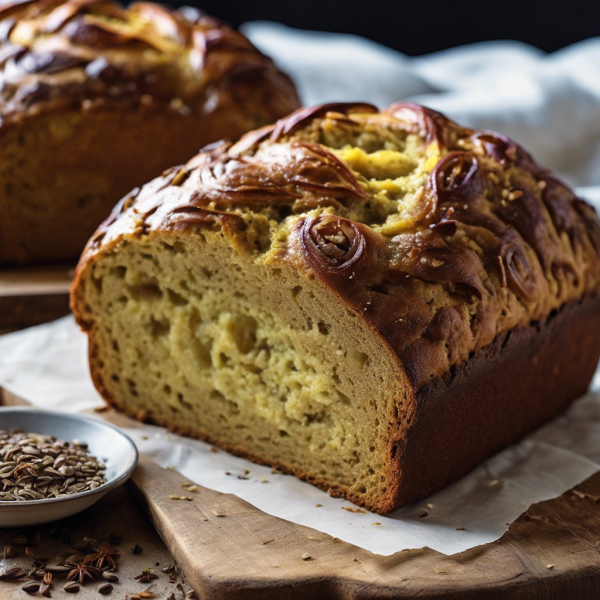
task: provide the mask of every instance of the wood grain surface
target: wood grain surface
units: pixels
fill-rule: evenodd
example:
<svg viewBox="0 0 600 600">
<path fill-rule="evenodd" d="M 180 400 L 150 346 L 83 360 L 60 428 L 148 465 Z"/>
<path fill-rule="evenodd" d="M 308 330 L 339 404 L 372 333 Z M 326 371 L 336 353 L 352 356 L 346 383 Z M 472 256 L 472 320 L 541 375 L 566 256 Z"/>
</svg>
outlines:
<svg viewBox="0 0 600 600">
<path fill-rule="evenodd" d="M 38 324 L 61 317 L 69 313 L 68 296 L 69 287 L 72 277 L 73 265 L 52 265 L 41 267 L 14 268 L 0 268 L 0 330 L 4 331 Z"/>
<path fill-rule="evenodd" d="M 343 599 L 404 598 L 473 600 L 477 599 L 528 600 L 597 600 L 600 596 L 600 513 L 598 499 L 600 492 L 600 474 L 594 475 L 572 491 L 552 500 L 534 505 L 514 523 L 500 540 L 449 557 L 427 548 L 400 552 L 388 557 L 378 556 L 325 534 L 266 514 L 235 496 L 200 488 L 191 502 L 173 501 L 169 495 L 178 494 L 187 480 L 177 472 L 164 469 L 144 458 L 133 476 L 138 498 L 201 599 Z"/>
</svg>

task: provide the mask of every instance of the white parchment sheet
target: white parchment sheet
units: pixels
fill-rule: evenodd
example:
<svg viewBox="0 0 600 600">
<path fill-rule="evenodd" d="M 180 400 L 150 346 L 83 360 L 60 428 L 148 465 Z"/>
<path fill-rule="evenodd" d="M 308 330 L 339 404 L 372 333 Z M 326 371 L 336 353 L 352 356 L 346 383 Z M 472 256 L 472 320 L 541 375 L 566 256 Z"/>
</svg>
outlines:
<svg viewBox="0 0 600 600">
<path fill-rule="evenodd" d="M 431 106 L 467 125 L 498 130 L 519 140 L 544 165 L 552 168 L 574 185 L 600 186 L 600 39 L 592 39 L 551 55 L 515 42 L 497 42 L 465 47 L 421 58 L 410 58 L 357 37 L 296 31 L 269 23 L 248 23 L 244 29 L 254 43 L 294 77 L 306 105 L 328 101 L 369 101 L 382 106 L 408 98 Z M 171 465 L 201 485 L 240 496 L 265 512 L 314 528 L 384 556 L 404 549 L 428 546 L 449 555 L 497 539 L 531 503 L 555 497 L 599 470 L 600 456 L 600 377 L 597 373 L 592 392 L 576 402 L 568 412 L 514 446 L 493 457 L 469 475 L 434 496 L 388 517 L 342 510 L 354 507 L 290 476 L 271 474 L 271 470 L 221 452 L 213 453 L 207 444 L 166 433 L 164 429 L 140 425 L 127 430 L 142 450 L 164 466 Z M 0 384 L 36 405 L 72 412 L 88 411 L 103 404 L 88 376 L 85 338 L 69 317 L 64 319 L 0 338 Z M 600 188 L 579 191 L 587 198 L 600 199 Z M 247 479 L 237 478 L 248 470 Z"/>
</svg>

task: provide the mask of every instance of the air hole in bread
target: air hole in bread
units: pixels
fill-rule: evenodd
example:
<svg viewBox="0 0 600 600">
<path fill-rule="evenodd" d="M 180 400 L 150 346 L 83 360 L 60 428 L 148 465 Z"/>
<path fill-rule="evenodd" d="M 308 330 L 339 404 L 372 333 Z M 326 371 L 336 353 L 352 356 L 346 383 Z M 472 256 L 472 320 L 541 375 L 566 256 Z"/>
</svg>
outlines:
<svg viewBox="0 0 600 600">
<path fill-rule="evenodd" d="M 146 283 L 148 284 L 132 285 L 127 288 L 130 296 L 137 301 L 144 301 L 157 300 L 162 297 L 162 292 L 157 283 Z"/>
</svg>

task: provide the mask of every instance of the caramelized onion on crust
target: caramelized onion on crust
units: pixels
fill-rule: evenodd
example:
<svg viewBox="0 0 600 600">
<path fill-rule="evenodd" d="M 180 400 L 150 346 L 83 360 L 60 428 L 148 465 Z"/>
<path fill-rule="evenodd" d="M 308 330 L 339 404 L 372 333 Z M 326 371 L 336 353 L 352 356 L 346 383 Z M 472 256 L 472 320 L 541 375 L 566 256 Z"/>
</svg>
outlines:
<svg viewBox="0 0 600 600">
<path fill-rule="evenodd" d="M 454 151 L 444 156 L 435 167 L 430 177 L 429 184 L 431 191 L 437 198 L 439 203 L 458 201 L 466 202 L 478 198 L 482 195 L 484 187 L 478 162 L 476 156 L 471 152 L 458 152 Z"/>
<path fill-rule="evenodd" d="M 470 138 L 489 156 L 500 163 L 504 167 L 513 164 L 532 172 L 535 175 L 539 175 L 543 171 L 526 151 L 513 140 L 501 134 L 490 131 L 476 131 Z"/>
<path fill-rule="evenodd" d="M 314 219 L 307 219 L 301 225 L 301 238 L 303 247 L 308 255 L 319 268 L 327 270 L 353 267 L 364 256 L 366 241 L 356 224 L 348 220 L 330 215 L 323 215 Z"/>
<path fill-rule="evenodd" d="M 436 142 L 443 148 L 448 148 L 448 143 L 447 137 L 448 127 L 451 123 L 445 116 L 438 112 L 429 108 L 413 103 L 398 103 L 390 106 L 385 112 L 394 118 L 405 129 L 422 137 L 426 143 Z"/>
<path fill-rule="evenodd" d="M 336 112 L 344 114 L 350 112 L 377 113 L 378 111 L 374 105 L 365 103 L 327 103 L 329 104 L 317 105 L 312 107 L 299 109 L 288 116 L 278 121 L 272 131 L 270 137 L 272 141 L 279 141 L 283 136 L 292 132 L 294 128 L 304 125 L 313 119 L 324 115 L 328 112 Z"/>
</svg>

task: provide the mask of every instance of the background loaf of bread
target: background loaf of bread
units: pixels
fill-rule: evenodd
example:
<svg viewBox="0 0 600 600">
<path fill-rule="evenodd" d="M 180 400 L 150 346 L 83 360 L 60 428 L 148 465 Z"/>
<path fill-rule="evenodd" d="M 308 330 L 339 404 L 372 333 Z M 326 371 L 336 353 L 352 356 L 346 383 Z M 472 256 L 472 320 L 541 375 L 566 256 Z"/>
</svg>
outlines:
<svg viewBox="0 0 600 600">
<path fill-rule="evenodd" d="M 124 194 L 173 165 L 187 160 L 206 144 L 225 137 L 234 139 L 251 129 L 270 123 L 299 106 L 293 84 L 241 34 L 195 9 L 172 10 L 152 3 L 135 3 L 125 9 L 111 0 L 10 0 L 0 5 L 0 265 L 77 258 L 91 234 Z"/>
</svg>

